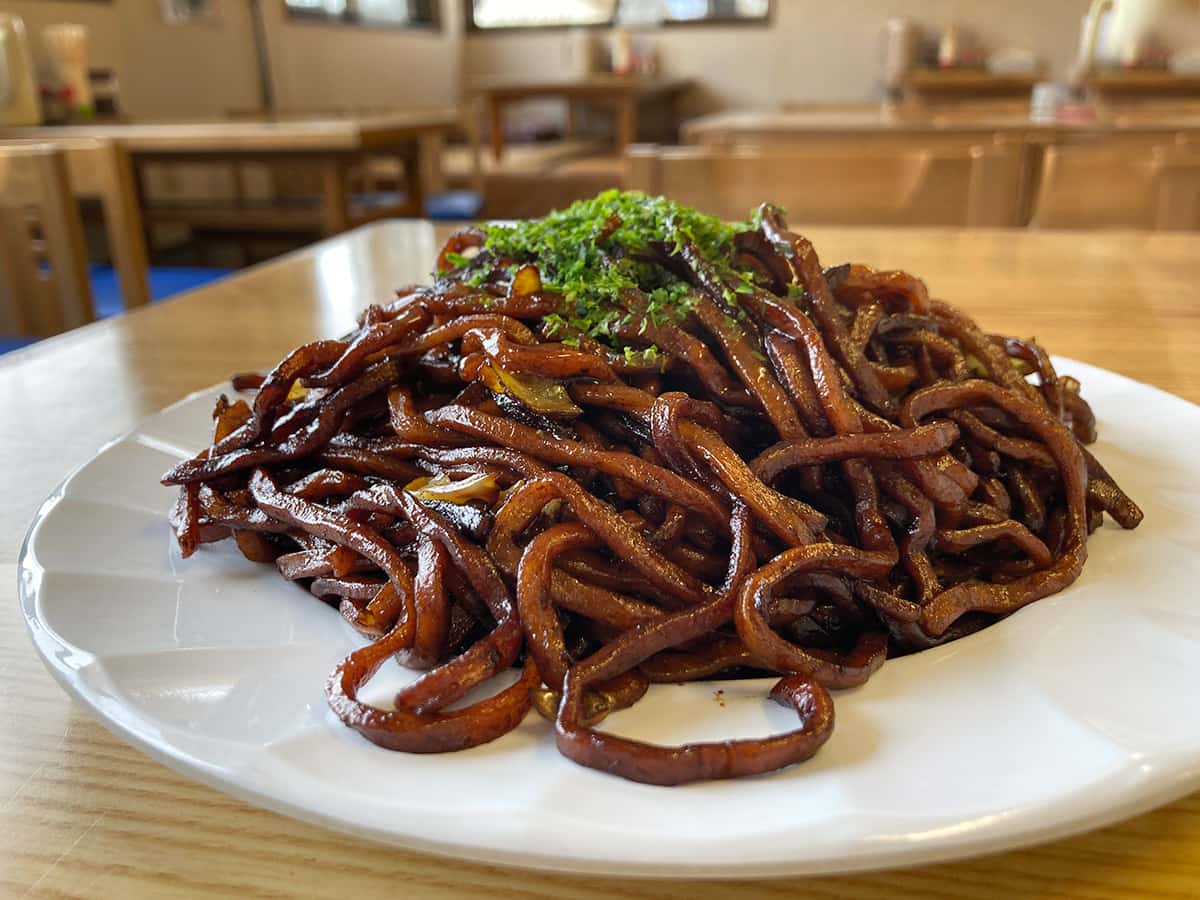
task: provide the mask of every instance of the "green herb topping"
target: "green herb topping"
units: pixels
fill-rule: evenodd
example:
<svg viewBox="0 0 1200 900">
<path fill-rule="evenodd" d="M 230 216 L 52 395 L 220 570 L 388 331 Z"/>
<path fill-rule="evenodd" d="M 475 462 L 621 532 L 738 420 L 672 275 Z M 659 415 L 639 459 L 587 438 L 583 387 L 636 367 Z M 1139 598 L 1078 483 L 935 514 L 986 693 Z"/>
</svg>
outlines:
<svg viewBox="0 0 1200 900">
<path fill-rule="evenodd" d="M 683 240 L 690 240 L 709 261 L 730 259 L 733 236 L 747 225 L 726 222 L 661 197 L 613 189 L 536 220 L 485 226 L 486 248 L 492 258 L 536 263 L 545 288 L 563 294 L 565 301 L 560 313 L 544 319 L 551 333 L 577 331 L 617 347 L 625 343 L 616 339 L 615 332 L 638 321 L 621 302 L 623 294 L 634 288 L 646 296 L 646 312 L 638 330 L 644 332 L 646 327 L 681 320 L 694 303 L 693 288 L 650 259 L 656 246 L 673 240 L 676 251 Z"/>
</svg>

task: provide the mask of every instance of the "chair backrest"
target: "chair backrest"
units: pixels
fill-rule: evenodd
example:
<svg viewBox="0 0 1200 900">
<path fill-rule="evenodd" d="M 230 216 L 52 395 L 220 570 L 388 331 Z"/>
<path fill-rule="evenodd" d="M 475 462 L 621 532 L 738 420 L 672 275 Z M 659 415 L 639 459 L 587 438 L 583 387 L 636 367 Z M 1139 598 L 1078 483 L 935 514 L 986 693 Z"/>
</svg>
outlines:
<svg viewBox="0 0 1200 900">
<path fill-rule="evenodd" d="M 108 248 L 118 275 L 125 310 L 150 303 L 149 265 L 145 230 L 134 170 L 129 153 L 116 141 L 82 138 L 54 142 L 64 153 L 72 190 L 79 196 L 99 197 L 104 217 Z"/>
<path fill-rule="evenodd" d="M 1039 184 L 1030 226 L 1040 228 L 1153 228 L 1156 222 L 1159 185 L 1162 167 L 1162 148 L 1150 143 L 1130 142 L 1093 144 L 1064 144 L 1047 147 L 1043 155 Z"/>
<path fill-rule="evenodd" d="M 920 146 L 885 143 L 875 144 L 832 139 L 795 147 L 748 148 L 634 146 L 627 151 L 626 186 L 668 196 L 725 218 L 741 218 L 765 199 L 787 208 L 791 221 L 810 224 L 850 225 L 863 224 L 892 225 L 1001 226 L 1013 225 L 1020 174 L 1018 148 L 999 145 Z"/>
<path fill-rule="evenodd" d="M 64 154 L 71 189 L 78 198 L 94 198 L 100 200 L 109 252 L 118 275 L 125 309 L 146 305 L 151 299 L 148 276 L 149 265 L 145 231 L 133 164 L 129 153 L 117 140 L 79 137 L 57 138 L 52 141 L 20 139 L 0 141 L 0 145 L 43 145 L 50 143 Z"/>
<path fill-rule="evenodd" d="M 1159 169 L 1159 177 L 1155 211 L 1155 227 L 1159 230 L 1200 230 L 1200 147 L 1186 145 L 1164 148 L 1155 153 Z"/>
<path fill-rule="evenodd" d="M 69 181 L 63 152 L 48 145 L 0 146 L 0 331 L 16 336 L 47 336 L 91 322 L 94 314 L 81 221 Z"/>
</svg>

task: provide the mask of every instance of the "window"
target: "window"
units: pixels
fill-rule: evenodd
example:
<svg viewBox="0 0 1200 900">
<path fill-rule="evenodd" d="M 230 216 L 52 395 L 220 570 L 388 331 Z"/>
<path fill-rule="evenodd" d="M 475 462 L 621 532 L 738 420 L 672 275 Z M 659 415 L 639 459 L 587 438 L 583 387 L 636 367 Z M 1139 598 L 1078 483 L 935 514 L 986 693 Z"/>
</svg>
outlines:
<svg viewBox="0 0 1200 900">
<path fill-rule="evenodd" d="M 473 26 L 482 29 L 521 27 L 604 25 L 609 24 L 614 16 L 617 0 L 563 0 L 553 3 L 547 3 L 540 0 L 475 0 L 469 4 Z"/>
<path fill-rule="evenodd" d="M 658 24 L 764 22 L 768 21 L 770 0 L 558 0 L 552 3 L 545 0 L 465 0 L 469 27 L 483 30 L 513 28 L 632 25 L 654 25 Z"/>
<path fill-rule="evenodd" d="M 769 4 L 768 0 L 663 0 L 662 4 L 666 9 L 666 21 L 716 21 L 763 20 L 767 19 Z"/>
<path fill-rule="evenodd" d="M 367 25 L 394 26 L 437 26 L 436 9 L 437 0 L 284 0 L 289 15 L 299 18 Z"/>
</svg>

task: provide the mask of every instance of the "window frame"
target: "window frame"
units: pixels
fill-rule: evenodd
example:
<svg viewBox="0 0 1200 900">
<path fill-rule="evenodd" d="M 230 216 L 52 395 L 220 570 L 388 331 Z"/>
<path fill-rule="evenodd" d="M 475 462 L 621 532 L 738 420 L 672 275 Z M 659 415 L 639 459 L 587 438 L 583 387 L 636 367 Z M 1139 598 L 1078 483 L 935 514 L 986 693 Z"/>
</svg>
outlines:
<svg viewBox="0 0 1200 900">
<path fill-rule="evenodd" d="M 280 0 L 283 6 L 285 18 L 290 22 L 308 25 L 324 25 L 338 27 L 351 27 L 385 31 L 394 30 L 440 33 L 442 29 L 442 21 L 441 0 L 430 0 L 431 20 L 427 22 L 393 22 L 362 18 L 358 13 L 356 0 L 347 0 L 346 10 L 340 15 L 333 15 L 318 9 L 309 9 L 293 7 L 285 0 Z"/>
<path fill-rule="evenodd" d="M 496 34 L 551 33 L 579 28 L 586 29 L 610 29 L 616 27 L 615 16 L 604 22 L 584 24 L 542 25 L 524 25 L 481 27 L 474 22 L 474 0 L 462 0 L 463 19 L 465 32 L 470 35 Z M 760 18 L 725 17 L 681 20 L 665 20 L 651 28 L 739 27 L 759 28 L 772 26 L 774 19 L 778 0 L 767 0 L 767 12 Z M 629 26 L 640 29 L 644 26 Z"/>
</svg>

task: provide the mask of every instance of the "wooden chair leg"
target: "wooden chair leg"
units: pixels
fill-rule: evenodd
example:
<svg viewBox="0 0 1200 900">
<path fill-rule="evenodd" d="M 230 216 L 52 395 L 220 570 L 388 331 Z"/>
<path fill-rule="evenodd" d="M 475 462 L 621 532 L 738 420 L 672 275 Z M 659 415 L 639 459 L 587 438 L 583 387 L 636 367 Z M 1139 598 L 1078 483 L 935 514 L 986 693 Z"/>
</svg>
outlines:
<svg viewBox="0 0 1200 900">
<path fill-rule="evenodd" d="M 150 302 L 151 294 L 148 278 L 149 262 L 135 176 L 128 154 L 119 145 L 111 144 L 102 148 L 106 176 L 102 184 L 101 199 L 109 245 L 126 309 L 142 306 Z"/>
<path fill-rule="evenodd" d="M 145 166 L 137 161 L 131 158 L 131 170 L 133 179 L 134 199 L 136 207 L 140 211 L 147 210 L 150 194 L 148 189 Z M 149 259 L 154 253 L 154 235 L 153 228 L 145 216 L 140 216 L 140 226 L 147 258 Z"/>
</svg>

